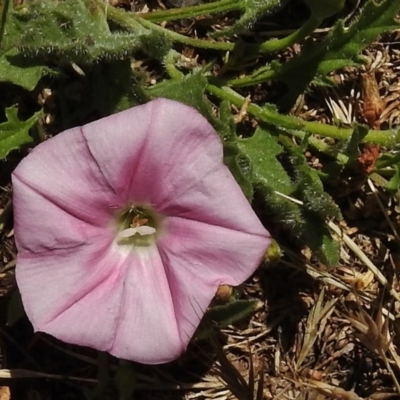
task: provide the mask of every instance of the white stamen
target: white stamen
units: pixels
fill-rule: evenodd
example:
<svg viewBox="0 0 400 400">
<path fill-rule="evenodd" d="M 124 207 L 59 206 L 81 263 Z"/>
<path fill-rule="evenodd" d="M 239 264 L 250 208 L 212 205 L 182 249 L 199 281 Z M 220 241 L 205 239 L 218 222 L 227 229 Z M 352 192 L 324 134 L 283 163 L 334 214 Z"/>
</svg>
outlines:
<svg viewBox="0 0 400 400">
<path fill-rule="evenodd" d="M 154 234 L 157 230 L 155 228 L 148 226 L 144 225 L 138 227 L 126 229 L 118 233 L 118 238 L 122 239 L 131 237 L 138 233 L 141 236 Z"/>
</svg>

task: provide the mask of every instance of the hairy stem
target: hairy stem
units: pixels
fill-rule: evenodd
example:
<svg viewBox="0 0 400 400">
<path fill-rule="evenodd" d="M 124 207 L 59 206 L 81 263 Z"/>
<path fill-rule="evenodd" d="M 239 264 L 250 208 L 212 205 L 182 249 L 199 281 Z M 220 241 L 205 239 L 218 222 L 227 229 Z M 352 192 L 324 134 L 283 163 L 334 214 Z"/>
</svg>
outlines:
<svg viewBox="0 0 400 400">
<path fill-rule="evenodd" d="M 181 43 L 190 46 L 200 48 L 213 50 L 228 51 L 232 51 L 235 46 L 233 43 L 225 42 L 212 42 L 208 40 L 197 39 L 188 37 L 169 30 L 153 23 L 145 20 L 141 18 L 137 18 L 137 21 L 144 27 L 160 33 L 164 34 L 169 37 L 172 41 Z"/>
<path fill-rule="evenodd" d="M 155 23 L 165 21 L 170 21 L 178 19 L 193 18 L 197 16 L 201 16 L 210 14 L 227 12 L 235 10 L 240 10 L 244 8 L 243 3 L 239 1 L 235 0 L 220 0 L 214 2 L 192 6 L 185 7 L 181 8 L 158 11 L 147 13 L 141 15 L 142 18 L 150 21 Z"/>
<path fill-rule="evenodd" d="M 353 128 L 343 128 L 318 122 L 305 121 L 299 118 L 293 116 L 281 115 L 271 107 L 263 107 L 253 104 L 249 104 L 247 108 L 248 112 L 262 121 L 271 124 L 275 125 L 283 129 L 310 133 L 341 140 L 349 140 L 353 133 Z M 390 147 L 399 142 L 400 136 L 400 132 L 396 130 L 384 131 L 376 130 L 372 130 L 364 137 L 363 142 L 372 143 Z M 245 103 L 245 98 L 228 87 L 219 87 L 212 85 L 208 85 L 206 90 L 223 100 L 227 100 L 239 107 Z"/>
<path fill-rule="evenodd" d="M 259 51 L 262 53 L 270 53 L 279 51 L 291 46 L 296 43 L 300 43 L 304 38 L 312 33 L 321 23 L 323 19 L 311 15 L 309 19 L 297 30 L 289 35 L 281 39 L 272 39 L 265 42 L 260 45 Z"/>
<path fill-rule="evenodd" d="M 233 43 L 223 42 L 213 42 L 206 40 L 191 38 L 185 36 L 169 30 L 142 18 L 134 14 L 119 10 L 113 7 L 108 7 L 107 12 L 107 18 L 120 26 L 130 30 L 136 30 L 141 27 L 143 27 L 166 36 L 172 40 L 172 41 L 188 45 L 194 47 L 213 50 L 228 51 L 232 51 L 235 45 Z M 99 0 L 98 5 L 101 7 L 106 8 Z"/>
<path fill-rule="evenodd" d="M 1 45 L 5 30 L 5 26 L 10 5 L 10 0 L 4 0 L 4 1 L 1 14 L 0 29 L 0 47 Z"/>
</svg>

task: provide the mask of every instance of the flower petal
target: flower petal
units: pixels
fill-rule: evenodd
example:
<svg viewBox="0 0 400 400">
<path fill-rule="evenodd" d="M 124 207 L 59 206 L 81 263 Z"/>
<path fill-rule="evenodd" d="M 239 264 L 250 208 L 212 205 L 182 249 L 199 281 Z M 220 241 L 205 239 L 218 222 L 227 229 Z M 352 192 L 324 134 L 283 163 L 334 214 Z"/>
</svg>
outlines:
<svg viewBox="0 0 400 400">
<path fill-rule="evenodd" d="M 187 343 L 197 327 L 204 313 L 215 294 L 219 285 L 226 284 L 234 286 L 240 284 L 248 278 L 258 266 L 270 242 L 269 238 L 244 232 L 224 228 L 177 217 L 168 217 L 165 222 L 165 232 L 158 242 L 159 251 L 165 267 L 170 287 L 182 342 Z"/>
<path fill-rule="evenodd" d="M 126 200 L 153 205 L 160 209 L 165 202 L 169 202 L 183 191 L 188 190 L 194 181 L 198 181 L 217 165 L 220 166 L 222 162 L 222 146 L 219 138 L 215 131 L 205 118 L 194 109 L 181 103 L 165 99 L 157 99 L 146 104 L 116 114 L 109 118 L 94 122 L 82 128 L 92 154 L 96 159 L 107 179 L 117 192 L 125 192 Z M 110 136 L 113 136 L 113 146 L 110 146 Z"/>
<path fill-rule="evenodd" d="M 150 205 L 159 213 L 165 215 L 181 215 L 185 217 L 248 232 L 266 233 L 230 172 L 223 164 L 223 151 L 221 141 L 216 132 L 203 116 L 194 109 L 181 103 L 165 99 L 158 99 L 144 105 L 133 108 L 117 114 L 109 118 L 94 122 L 82 128 L 91 152 L 101 168 L 104 175 L 116 191 L 123 194 L 127 202 Z M 114 138 L 110 147 L 110 136 Z"/>
<path fill-rule="evenodd" d="M 108 183 L 103 175 L 101 170 L 89 150 L 80 128 L 74 128 L 63 132 L 37 146 L 17 167 L 13 173 L 13 182 L 15 186 L 24 184 L 24 188 L 19 189 L 21 193 L 28 186 L 47 200 L 48 204 L 53 203 L 66 212 L 88 223 L 98 226 L 104 226 L 110 223 L 110 218 L 112 210 L 120 208 L 123 204 L 120 200 L 118 195 Z M 18 219 L 21 211 L 18 207 L 15 214 Z M 22 194 L 14 197 L 18 202 Z M 31 217 L 32 223 L 36 217 Z M 58 221 L 53 221 L 55 225 Z"/>
<path fill-rule="evenodd" d="M 223 283 L 235 285 L 244 281 L 256 268 L 269 243 L 269 235 L 257 218 L 234 179 L 222 161 L 222 144 L 214 129 L 197 111 L 180 103 L 160 99 L 90 124 L 64 132 L 37 147 L 17 168 L 13 175 L 17 245 L 19 250 L 17 265 L 17 280 L 28 316 L 36 329 L 49 333 L 65 341 L 108 351 L 119 357 L 145 363 L 157 364 L 177 358 L 185 349 L 218 286 Z M 132 204 L 149 206 L 158 214 L 156 243 L 144 240 L 143 245 L 131 246 L 118 241 L 118 233 L 112 224 L 115 210 L 127 209 Z M 153 234 L 146 225 L 121 234 Z"/>
<path fill-rule="evenodd" d="M 33 189 L 14 175 L 13 180 L 14 226 L 16 244 L 20 255 L 26 251 L 36 253 L 44 251 L 48 252 L 54 249 L 72 249 L 90 241 L 94 242 L 96 238 L 104 234 L 104 228 L 96 227 L 70 214 Z"/>
<path fill-rule="evenodd" d="M 106 240 L 77 247 L 73 255 L 67 250 L 57 250 L 38 254 L 22 255 L 18 257 L 17 279 L 26 312 L 36 331 L 46 332 L 66 342 L 90 347 L 109 352 L 119 357 L 145 363 L 156 364 L 170 361 L 178 357 L 185 349 L 179 338 L 170 290 L 162 263 L 155 245 L 135 252 L 127 245 L 126 250 Z"/>
<path fill-rule="evenodd" d="M 119 322 L 113 347 L 108 351 L 115 356 L 148 364 L 157 364 L 171 361 L 179 357 L 185 349 L 188 341 L 181 342 L 178 330 L 173 302 L 171 295 L 171 289 L 168 282 L 163 264 L 156 246 L 151 246 L 129 253 L 128 257 L 129 263 L 124 283 L 124 296 L 120 313 Z"/>
<path fill-rule="evenodd" d="M 89 346 L 102 350 L 107 350 L 112 344 L 115 332 L 122 295 L 121 287 L 124 277 L 125 267 L 112 245 L 112 238 L 103 237 L 71 249 L 50 250 L 37 253 L 18 253 L 16 277 L 26 312 L 36 331 L 43 331 L 65 341 L 76 344 Z"/>
<path fill-rule="evenodd" d="M 246 232 L 252 235 L 257 235 L 267 238 L 271 237 L 265 229 L 251 207 L 237 183 L 227 168 L 220 161 L 219 165 L 215 161 L 215 169 L 209 173 L 200 180 L 194 180 L 191 189 L 173 198 L 168 206 L 163 211 L 163 215 L 179 217 L 242 232 Z"/>
</svg>

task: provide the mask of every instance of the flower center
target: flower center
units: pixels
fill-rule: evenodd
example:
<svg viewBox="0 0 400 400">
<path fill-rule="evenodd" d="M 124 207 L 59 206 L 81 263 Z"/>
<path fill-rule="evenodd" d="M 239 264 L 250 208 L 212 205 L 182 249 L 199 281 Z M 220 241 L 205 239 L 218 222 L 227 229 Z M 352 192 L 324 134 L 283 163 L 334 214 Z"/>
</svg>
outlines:
<svg viewBox="0 0 400 400">
<path fill-rule="evenodd" d="M 140 207 L 131 206 L 123 211 L 117 219 L 119 231 L 117 237 L 118 244 L 124 245 L 143 246 L 148 246 L 154 242 L 157 231 L 158 224 L 157 217 L 154 211 L 147 207 L 140 206 Z"/>
</svg>

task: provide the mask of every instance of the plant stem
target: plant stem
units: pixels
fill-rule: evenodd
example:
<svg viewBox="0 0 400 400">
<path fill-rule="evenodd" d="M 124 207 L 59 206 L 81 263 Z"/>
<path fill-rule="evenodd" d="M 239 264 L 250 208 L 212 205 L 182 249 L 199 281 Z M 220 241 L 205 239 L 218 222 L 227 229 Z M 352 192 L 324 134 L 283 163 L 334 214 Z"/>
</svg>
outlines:
<svg viewBox="0 0 400 400">
<path fill-rule="evenodd" d="M 158 11 L 142 14 L 140 16 L 141 18 L 155 23 L 165 21 L 170 21 L 178 19 L 192 18 L 197 16 L 201 16 L 210 14 L 227 12 L 235 10 L 239 10 L 244 8 L 243 3 L 239 1 L 235 0 L 220 0 L 214 2 L 192 6 L 185 7 L 181 8 Z"/>
<path fill-rule="evenodd" d="M 232 51 L 235 46 L 233 43 L 223 42 L 211 42 L 206 40 L 190 38 L 169 30 L 135 15 L 117 9 L 113 7 L 109 7 L 107 10 L 107 17 L 116 24 L 132 31 L 136 31 L 142 27 L 146 28 L 154 32 L 157 32 L 166 36 L 173 41 L 195 47 L 213 50 L 228 51 Z M 104 8 L 104 4 L 98 0 L 98 6 Z"/>
<path fill-rule="evenodd" d="M 297 30 L 289 35 L 281 39 L 272 39 L 265 42 L 260 45 L 259 50 L 262 53 L 268 53 L 277 52 L 291 46 L 296 43 L 300 43 L 303 39 L 313 32 L 321 23 L 323 19 L 311 15 L 309 19 Z"/>
<path fill-rule="evenodd" d="M 0 233 L 3 231 L 11 215 L 13 207 L 12 201 L 10 198 L 6 204 L 4 207 L 4 208 L 0 215 Z"/>
<path fill-rule="evenodd" d="M 234 87 L 243 87 L 256 85 L 273 79 L 278 73 L 274 70 L 270 69 L 270 67 L 264 67 L 255 72 L 249 76 L 246 76 L 242 78 L 238 78 L 230 80 L 225 84 Z"/>
<path fill-rule="evenodd" d="M 224 51 L 233 51 L 235 47 L 235 43 L 224 42 L 220 42 L 191 38 L 172 31 L 154 23 L 157 22 L 194 17 L 200 15 L 204 15 L 210 13 L 224 12 L 242 9 L 242 3 L 234 0 L 220 0 L 215 2 L 203 4 L 195 6 L 136 15 L 131 14 L 111 7 L 107 8 L 107 15 L 117 23 L 130 29 L 137 28 L 138 24 L 152 30 L 166 35 L 173 41 L 200 48 Z M 267 53 L 276 52 L 288 47 L 302 40 L 321 24 L 321 19 L 311 16 L 301 28 L 284 38 L 280 39 L 273 39 L 262 43 L 258 49 L 260 53 Z M 245 86 L 264 81 L 270 79 L 270 73 L 273 71 L 266 71 L 268 74 L 261 74 L 255 82 L 255 76 L 234 80 L 230 83 L 234 86 Z"/>
<path fill-rule="evenodd" d="M 283 129 L 295 131 L 300 131 L 341 140 L 349 140 L 353 133 L 353 128 L 343 128 L 318 122 L 305 121 L 299 118 L 293 116 L 281 115 L 272 107 L 263 107 L 253 104 L 249 104 L 247 108 L 248 112 L 262 121 L 271 124 L 275 125 Z M 395 130 L 388 131 L 372 130 L 364 137 L 363 142 L 372 143 L 390 147 L 400 142 L 400 132 Z M 227 100 L 240 108 L 245 102 L 245 98 L 228 87 L 221 88 L 210 84 L 207 86 L 207 90 L 214 95 L 222 99 Z"/>
<path fill-rule="evenodd" d="M 227 51 L 232 51 L 235 46 L 233 43 L 225 42 L 211 42 L 208 40 L 197 39 L 188 37 L 169 30 L 153 23 L 145 20 L 141 18 L 136 18 L 137 22 L 138 22 L 144 27 L 157 32 L 164 34 L 169 37 L 172 41 L 177 42 L 191 46 L 199 48 L 214 50 Z"/>
<path fill-rule="evenodd" d="M 4 0 L 1 16 L 0 27 L 0 47 L 1 45 L 5 30 L 5 26 L 10 5 L 10 0 Z"/>
<path fill-rule="evenodd" d="M 175 64 L 176 58 L 177 60 L 180 55 L 181 54 L 173 50 L 170 50 L 164 59 L 164 65 L 167 72 L 172 79 L 182 79 L 184 76 L 184 74 L 176 68 Z"/>
<path fill-rule="evenodd" d="M 323 141 L 312 136 L 307 139 L 308 144 L 313 148 L 319 152 L 329 156 L 335 159 L 342 165 L 346 165 L 349 161 L 349 157 L 344 154 L 333 151 L 332 147 Z M 302 140 L 304 140 L 306 136 L 306 133 L 299 131 L 288 130 L 290 131 L 286 132 Z"/>
</svg>

